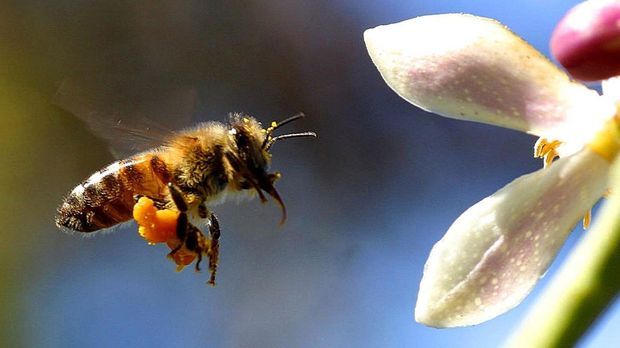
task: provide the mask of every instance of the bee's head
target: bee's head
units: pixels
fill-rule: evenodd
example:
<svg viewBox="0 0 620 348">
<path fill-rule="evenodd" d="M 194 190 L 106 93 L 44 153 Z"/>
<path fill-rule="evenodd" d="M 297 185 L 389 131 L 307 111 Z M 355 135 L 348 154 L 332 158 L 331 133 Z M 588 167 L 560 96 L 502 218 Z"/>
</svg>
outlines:
<svg viewBox="0 0 620 348">
<path fill-rule="evenodd" d="M 286 138 L 316 136 L 313 132 L 298 133 L 273 136 L 273 132 L 278 128 L 288 123 L 304 117 L 301 113 L 279 122 L 274 122 L 267 128 L 263 128 L 260 123 L 251 117 L 236 113 L 231 115 L 229 121 L 230 133 L 236 148 L 236 153 L 229 153 L 228 158 L 237 174 L 236 183 L 240 189 L 255 189 L 263 203 L 267 201 L 263 191 L 276 200 L 282 209 L 282 224 L 286 219 L 286 211 L 284 203 L 274 186 L 275 181 L 281 176 L 279 172 L 269 173 L 268 170 L 271 159 L 270 148 L 277 141 Z"/>
</svg>

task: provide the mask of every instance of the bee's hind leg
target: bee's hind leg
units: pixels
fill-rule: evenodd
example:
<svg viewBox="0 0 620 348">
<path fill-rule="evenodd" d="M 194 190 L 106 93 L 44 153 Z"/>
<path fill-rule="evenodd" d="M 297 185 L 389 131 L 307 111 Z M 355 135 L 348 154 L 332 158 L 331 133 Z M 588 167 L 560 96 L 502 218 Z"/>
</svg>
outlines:
<svg viewBox="0 0 620 348">
<path fill-rule="evenodd" d="M 133 196 L 134 202 L 135 203 L 136 203 L 141 199 L 139 198 L 145 197 L 153 201 L 154 205 L 158 210 L 165 209 L 167 202 L 163 200 L 152 197 L 147 195 L 140 194 L 136 194 Z"/>
<path fill-rule="evenodd" d="M 182 192 L 180 190 L 177 186 L 170 182 L 170 183 L 167 184 L 170 194 L 174 204 L 181 213 L 186 213 L 188 209 L 188 207 Z"/>
<path fill-rule="evenodd" d="M 183 246 L 187 244 L 187 234 L 189 222 L 188 220 L 187 213 L 188 207 L 182 194 L 178 187 L 171 183 L 167 184 L 173 202 L 179 212 L 176 225 L 176 234 L 181 243 L 173 249 L 168 255 L 170 258 L 180 250 Z"/>
<path fill-rule="evenodd" d="M 182 192 L 173 184 L 169 182 L 168 187 L 173 201 L 180 213 L 177 222 L 176 234 L 178 239 L 183 242 L 169 253 L 171 257 L 184 246 L 189 250 L 194 252 L 197 257 L 195 268 L 199 272 L 203 252 L 207 255 L 209 259 L 210 278 L 208 283 L 214 286 L 219 253 L 219 242 L 220 232 L 219 223 L 216 216 L 208 210 L 202 202 L 198 207 L 198 213 L 201 218 L 209 218 L 209 230 L 210 238 L 206 238 L 202 232 L 188 221 L 187 213 L 188 207 Z"/>
</svg>

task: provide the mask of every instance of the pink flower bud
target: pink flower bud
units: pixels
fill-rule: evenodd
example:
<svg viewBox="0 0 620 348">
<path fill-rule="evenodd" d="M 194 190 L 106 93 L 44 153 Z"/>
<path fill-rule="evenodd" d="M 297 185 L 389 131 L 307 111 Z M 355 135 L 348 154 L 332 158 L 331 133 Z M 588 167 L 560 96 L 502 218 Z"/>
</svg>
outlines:
<svg viewBox="0 0 620 348">
<path fill-rule="evenodd" d="M 620 75 L 620 1 L 614 0 L 590 0 L 573 7 L 557 25 L 551 39 L 551 51 L 554 56 L 574 78 L 586 81 L 592 81 L 604 79 Z"/>
</svg>

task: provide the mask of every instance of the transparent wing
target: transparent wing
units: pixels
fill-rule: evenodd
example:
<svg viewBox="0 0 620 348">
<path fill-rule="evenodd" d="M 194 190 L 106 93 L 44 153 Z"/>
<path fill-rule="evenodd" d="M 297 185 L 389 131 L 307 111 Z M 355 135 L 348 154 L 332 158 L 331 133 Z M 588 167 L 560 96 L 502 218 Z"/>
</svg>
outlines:
<svg viewBox="0 0 620 348">
<path fill-rule="evenodd" d="M 173 134 L 175 129 L 184 128 L 192 124 L 192 118 L 198 102 L 197 92 L 194 88 L 186 86 L 172 86 L 168 85 L 154 86 L 138 81 L 128 81 L 127 79 L 107 77 L 96 79 L 64 79 L 52 100 L 53 103 L 81 119 L 95 135 L 107 141 L 113 154 L 119 159 L 160 145 Z"/>
</svg>

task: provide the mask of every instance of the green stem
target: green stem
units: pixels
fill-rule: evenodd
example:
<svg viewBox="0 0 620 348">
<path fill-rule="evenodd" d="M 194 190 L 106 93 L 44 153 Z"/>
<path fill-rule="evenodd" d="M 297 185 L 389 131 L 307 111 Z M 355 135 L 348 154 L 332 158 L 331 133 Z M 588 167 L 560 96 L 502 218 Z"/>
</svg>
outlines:
<svg viewBox="0 0 620 348">
<path fill-rule="evenodd" d="M 590 231 L 587 231 L 583 239 L 564 264 L 556 277 L 525 318 L 510 340 L 508 346 L 513 347 L 573 347 L 594 322 L 605 310 L 620 292 L 620 165 L 614 165 L 611 184 L 614 192 L 603 207 L 595 224 Z"/>
</svg>

